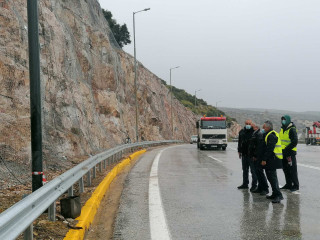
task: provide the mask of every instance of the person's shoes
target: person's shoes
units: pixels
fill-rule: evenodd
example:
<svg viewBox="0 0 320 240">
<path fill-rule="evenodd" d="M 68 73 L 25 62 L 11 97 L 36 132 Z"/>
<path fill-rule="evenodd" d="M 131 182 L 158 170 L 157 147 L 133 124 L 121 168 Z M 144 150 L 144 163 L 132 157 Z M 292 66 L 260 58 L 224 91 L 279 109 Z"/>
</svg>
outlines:
<svg viewBox="0 0 320 240">
<path fill-rule="evenodd" d="M 255 193 L 261 193 L 263 191 L 258 188 L 257 188 L 254 190 L 250 192 Z"/>
<path fill-rule="evenodd" d="M 248 189 L 248 186 L 247 185 L 243 185 L 243 184 L 237 187 L 239 189 Z"/>
<path fill-rule="evenodd" d="M 288 189 L 288 190 L 292 188 L 293 187 L 288 186 L 290 185 L 285 184 L 284 186 L 279 189 L 283 189 L 282 190 Z"/>
<path fill-rule="evenodd" d="M 267 190 L 262 190 L 260 193 L 261 196 L 264 196 L 268 194 L 270 192 Z"/>
<path fill-rule="evenodd" d="M 253 186 L 250 188 L 250 192 L 252 192 L 258 189 L 257 186 Z"/>
<path fill-rule="evenodd" d="M 290 191 L 293 192 L 300 190 L 298 189 L 300 188 L 295 186 L 291 188 Z"/>
<path fill-rule="evenodd" d="M 281 196 L 277 196 L 272 199 L 272 203 L 280 203 L 281 200 L 283 200 L 283 197 Z"/>
<path fill-rule="evenodd" d="M 276 196 L 272 194 L 273 195 L 266 196 L 267 199 L 275 199 L 276 197 Z"/>
</svg>

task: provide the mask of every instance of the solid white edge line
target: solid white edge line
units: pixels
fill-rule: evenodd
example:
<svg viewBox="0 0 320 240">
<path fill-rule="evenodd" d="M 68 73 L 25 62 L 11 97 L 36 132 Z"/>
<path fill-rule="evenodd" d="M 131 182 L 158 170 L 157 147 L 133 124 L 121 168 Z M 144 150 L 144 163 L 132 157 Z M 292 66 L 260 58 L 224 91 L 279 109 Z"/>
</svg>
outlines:
<svg viewBox="0 0 320 240">
<path fill-rule="evenodd" d="M 156 156 L 153 162 L 150 173 L 149 184 L 149 211 L 150 231 L 152 240 L 169 240 L 171 239 L 164 212 L 160 191 L 159 185 L 158 170 L 159 161 L 162 153 L 165 149 L 159 152 Z"/>
<path fill-rule="evenodd" d="M 220 160 L 211 156 L 207 156 L 210 158 L 221 163 L 224 162 Z"/>
<path fill-rule="evenodd" d="M 317 170 L 320 170 L 320 167 L 317 167 L 309 165 L 298 163 L 296 164 L 299 166 L 305 167 Z"/>
</svg>

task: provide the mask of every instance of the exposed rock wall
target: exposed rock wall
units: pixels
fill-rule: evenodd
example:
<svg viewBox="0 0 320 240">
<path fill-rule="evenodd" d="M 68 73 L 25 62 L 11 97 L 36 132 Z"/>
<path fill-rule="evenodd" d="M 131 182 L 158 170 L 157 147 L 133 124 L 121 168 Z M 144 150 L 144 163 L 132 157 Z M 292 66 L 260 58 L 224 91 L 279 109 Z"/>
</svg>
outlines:
<svg viewBox="0 0 320 240">
<path fill-rule="evenodd" d="M 104 18 L 99 3 L 95 0 L 39 0 L 39 26 L 41 49 L 41 66 L 43 117 L 43 129 L 44 151 L 46 164 L 52 168 L 56 165 L 68 165 L 71 159 L 81 156 L 86 156 L 114 146 L 123 142 L 128 134 L 133 141 L 135 134 L 134 66 L 133 57 L 121 50 L 116 43 Z M 17 161 L 27 167 L 30 163 L 29 77 L 28 66 L 27 9 L 25 0 L 0 0 L 0 155 L 7 161 Z M 172 139 L 170 120 L 170 95 L 166 86 L 162 85 L 160 79 L 140 64 L 138 68 L 139 136 L 144 140 L 151 140 Z M 195 116 L 175 99 L 173 106 L 175 133 L 174 138 L 187 140 L 194 130 Z"/>
</svg>

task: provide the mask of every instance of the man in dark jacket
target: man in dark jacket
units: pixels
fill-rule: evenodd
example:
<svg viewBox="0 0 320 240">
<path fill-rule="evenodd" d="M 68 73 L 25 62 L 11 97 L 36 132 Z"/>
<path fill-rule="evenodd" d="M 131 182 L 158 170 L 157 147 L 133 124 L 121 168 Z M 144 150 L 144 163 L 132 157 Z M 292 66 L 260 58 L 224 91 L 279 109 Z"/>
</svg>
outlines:
<svg viewBox="0 0 320 240">
<path fill-rule="evenodd" d="M 245 122 L 245 126 L 244 129 L 240 130 L 239 135 L 238 146 L 238 150 L 239 158 L 242 159 L 243 180 L 242 186 L 241 184 L 238 188 L 239 189 L 247 189 L 249 184 L 249 166 L 251 171 L 252 177 L 252 184 L 250 190 L 251 191 L 256 190 L 257 186 L 257 177 L 255 172 L 254 165 L 252 160 L 250 160 L 249 153 L 249 146 L 250 140 L 254 131 L 253 130 L 251 125 L 252 121 L 248 118 Z"/>
<path fill-rule="evenodd" d="M 299 184 L 297 168 L 297 162 L 296 158 L 297 148 L 296 148 L 298 141 L 296 126 L 291 121 L 291 117 L 285 114 L 281 119 L 282 124 L 282 128 L 279 134 L 282 143 L 283 157 L 282 164 L 283 162 L 283 169 L 286 181 L 286 184 L 280 189 L 290 189 L 291 191 L 295 191 L 299 190 Z"/>
<path fill-rule="evenodd" d="M 269 181 L 272 188 L 272 195 L 266 197 L 267 199 L 271 199 L 273 203 L 280 203 L 281 200 L 283 200 L 283 197 L 279 187 L 278 181 L 277 174 L 276 170 L 282 168 L 282 158 L 283 158 L 280 138 L 278 133 L 273 130 L 273 125 L 271 121 L 266 121 L 263 126 L 263 137 L 265 141 L 262 159 L 262 165 L 265 169 L 268 181 Z"/>
<path fill-rule="evenodd" d="M 262 160 L 262 153 L 264 142 L 263 135 L 260 130 L 259 126 L 258 126 L 254 123 L 252 123 L 252 127 L 254 131 L 252 136 L 251 139 L 249 147 L 249 155 L 252 160 L 254 164 L 255 170 L 257 176 L 258 182 L 258 188 L 252 192 L 256 193 L 260 193 L 260 195 L 265 195 L 269 193 L 267 180 L 262 166 L 261 164 Z"/>
</svg>

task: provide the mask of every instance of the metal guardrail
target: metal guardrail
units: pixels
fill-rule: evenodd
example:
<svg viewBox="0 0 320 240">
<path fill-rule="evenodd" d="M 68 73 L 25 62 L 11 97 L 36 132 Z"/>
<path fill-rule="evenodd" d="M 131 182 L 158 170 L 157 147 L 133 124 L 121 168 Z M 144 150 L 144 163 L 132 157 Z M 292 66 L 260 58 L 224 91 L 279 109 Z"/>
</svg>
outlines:
<svg viewBox="0 0 320 240">
<path fill-rule="evenodd" d="M 16 239 L 21 233 L 25 232 L 24 237 L 26 239 L 32 239 L 33 231 L 32 222 L 37 219 L 40 215 L 48 209 L 48 213 L 50 221 L 55 221 L 55 214 L 56 210 L 55 205 L 56 200 L 62 195 L 68 192 L 69 196 L 73 196 L 73 185 L 79 184 L 80 193 L 84 191 L 84 184 L 83 177 L 87 174 L 87 185 L 91 186 L 91 171 L 94 179 L 96 172 L 97 164 L 100 171 L 108 165 L 113 163 L 121 159 L 124 153 L 128 153 L 134 151 L 140 147 L 148 147 L 166 144 L 176 143 L 180 143 L 180 141 L 171 140 L 169 141 L 155 141 L 121 145 L 101 153 L 90 158 L 62 174 L 20 201 L 2 213 L 0 215 L 0 239 L 5 239 L 7 240 Z"/>
</svg>

